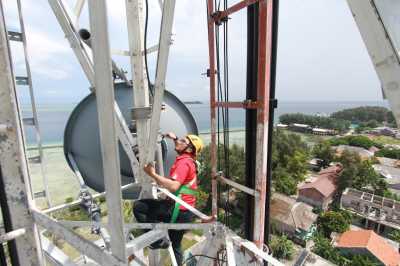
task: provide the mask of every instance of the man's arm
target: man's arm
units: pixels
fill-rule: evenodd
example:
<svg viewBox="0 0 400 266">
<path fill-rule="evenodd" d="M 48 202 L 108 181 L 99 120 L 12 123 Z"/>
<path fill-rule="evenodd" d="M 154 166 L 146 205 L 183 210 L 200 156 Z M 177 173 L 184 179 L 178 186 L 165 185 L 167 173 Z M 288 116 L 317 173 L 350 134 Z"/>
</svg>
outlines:
<svg viewBox="0 0 400 266">
<path fill-rule="evenodd" d="M 144 171 L 151 177 L 155 180 L 158 185 L 167 189 L 171 192 L 175 192 L 180 188 L 181 184 L 181 183 L 175 180 L 170 179 L 166 177 L 160 175 L 155 172 L 155 169 L 153 165 L 151 164 L 149 164 L 144 167 Z"/>
</svg>

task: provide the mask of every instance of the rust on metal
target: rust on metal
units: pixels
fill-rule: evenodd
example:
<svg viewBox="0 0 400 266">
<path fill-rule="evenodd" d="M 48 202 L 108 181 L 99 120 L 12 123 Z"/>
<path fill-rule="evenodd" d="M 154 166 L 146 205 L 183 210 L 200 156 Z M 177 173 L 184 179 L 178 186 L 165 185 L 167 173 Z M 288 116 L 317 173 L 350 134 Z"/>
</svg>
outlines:
<svg viewBox="0 0 400 266">
<path fill-rule="evenodd" d="M 265 209 L 267 174 L 267 164 L 268 130 L 269 104 L 271 59 L 272 39 L 272 26 L 273 4 L 273 0 L 259 0 L 259 19 L 258 56 L 258 70 L 257 93 L 257 100 L 263 104 L 263 107 L 257 110 L 257 138 L 256 161 L 256 178 L 255 187 L 260 196 L 255 199 L 255 212 L 253 233 L 254 237 L 254 241 L 258 248 L 262 248 L 264 240 Z"/>
<path fill-rule="evenodd" d="M 215 24 L 220 25 L 221 25 L 222 22 L 227 20 L 229 15 L 230 15 L 246 7 L 256 3 L 260 1 L 261 0 L 244 0 L 237 3 L 235 4 L 225 10 L 221 11 L 213 12 L 211 16 L 215 23 Z"/>
<path fill-rule="evenodd" d="M 217 213 L 217 183 L 216 178 L 217 174 L 216 168 L 217 164 L 216 159 L 217 159 L 216 148 L 216 115 L 215 104 L 216 100 L 215 85 L 215 54 L 214 25 L 214 20 L 212 16 L 214 11 L 214 7 L 213 0 L 207 0 L 208 16 L 207 20 L 208 28 L 209 54 L 209 66 L 210 72 L 210 106 L 211 128 L 211 144 L 210 148 L 211 166 L 212 188 L 212 216 L 216 217 Z"/>
<path fill-rule="evenodd" d="M 217 102 L 215 103 L 215 107 L 234 108 L 253 109 L 263 108 L 263 103 L 259 101 L 244 100 L 246 101 L 238 102 Z"/>
</svg>

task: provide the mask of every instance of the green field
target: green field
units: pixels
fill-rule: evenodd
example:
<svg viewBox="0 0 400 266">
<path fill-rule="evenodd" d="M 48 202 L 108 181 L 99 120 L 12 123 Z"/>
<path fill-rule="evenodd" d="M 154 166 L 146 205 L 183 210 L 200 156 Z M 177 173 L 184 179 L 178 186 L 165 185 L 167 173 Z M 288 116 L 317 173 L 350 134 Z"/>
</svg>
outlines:
<svg viewBox="0 0 400 266">
<path fill-rule="evenodd" d="M 400 139 L 392 138 L 394 137 L 384 136 L 374 136 L 372 139 L 376 142 L 380 144 L 385 144 L 400 145 Z"/>
</svg>

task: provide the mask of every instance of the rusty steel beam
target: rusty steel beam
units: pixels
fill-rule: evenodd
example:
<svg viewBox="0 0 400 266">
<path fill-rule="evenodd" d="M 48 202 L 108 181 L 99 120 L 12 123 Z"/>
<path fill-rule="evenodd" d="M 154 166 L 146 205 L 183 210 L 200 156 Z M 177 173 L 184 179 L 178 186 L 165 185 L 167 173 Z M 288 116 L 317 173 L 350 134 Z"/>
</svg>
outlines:
<svg viewBox="0 0 400 266">
<path fill-rule="evenodd" d="M 255 209 L 254 216 L 253 239 L 258 248 L 262 248 L 264 241 L 265 208 L 267 177 L 267 162 L 268 154 L 267 150 L 268 144 L 268 132 L 269 104 L 271 69 L 272 32 L 273 4 L 274 0 L 260 0 L 259 5 L 259 18 L 258 22 L 259 26 L 258 49 L 258 70 L 257 93 L 257 100 L 263 103 L 263 108 L 257 109 L 257 133 L 256 140 L 257 144 L 256 149 L 256 171 L 255 190 L 259 192 L 260 197 L 255 197 Z"/>
<path fill-rule="evenodd" d="M 217 166 L 216 135 L 216 111 L 215 107 L 216 100 L 215 77 L 216 72 L 215 67 L 215 44 L 214 33 L 215 29 L 214 20 L 212 16 L 214 11 L 214 7 L 213 0 L 207 0 L 207 8 L 208 16 L 207 20 L 208 28 L 209 54 L 209 66 L 210 90 L 210 106 L 211 128 L 211 144 L 210 148 L 211 166 L 212 190 L 212 216 L 216 217 L 218 212 L 217 199 L 217 179 L 216 181 L 217 173 Z"/>
<path fill-rule="evenodd" d="M 228 18 L 228 16 L 240 10 L 258 2 L 260 1 L 258 0 L 243 0 L 238 3 L 235 4 L 223 11 L 213 13 L 213 18 L 216 24 L 220 24 L 221 22 L 222 21 Z"/>
<path fill-rule="evenodd" d="M 233 181 L 229 179 L 222 176 L 218 176 L 218 180 L 245 193 L 252 196 L 258 196 L 258 194 L 255 190 L 243 185 Z"/>
<path fill-rule="evenodd" d="M 252 109 L 264 108 L 263 107 L 263 103 L 261 102 L 248 101 L 244 101 L 242 102 L 215 102 L 215 107 L 235 108 Z"/>
</svg>

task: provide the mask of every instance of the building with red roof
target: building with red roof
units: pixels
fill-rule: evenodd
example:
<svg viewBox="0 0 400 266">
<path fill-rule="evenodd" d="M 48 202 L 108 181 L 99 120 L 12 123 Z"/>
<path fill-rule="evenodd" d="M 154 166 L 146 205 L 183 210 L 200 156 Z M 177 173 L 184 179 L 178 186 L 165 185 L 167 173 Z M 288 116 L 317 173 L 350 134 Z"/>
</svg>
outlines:
<svg viewBox="0 0 400 266">
<path fill-rule="evenodd" d="M 299 188 L 298 195 L 298 200 L 302 201 L 311 205 L 325 210 L 332 201 L 337 189 L 337 182 L 338 176 L 341 172 L 343 168 L 341 164 L 337 164 L 327 168 L 320 171 L 317 177 L 316 177 L 311 181 L 303 183 Z"/>
<path fill-rule="evenodd" d="M 384 265 L 389 266 L 400 266 L 400 255 L 398 251 L 392 246 L 385 241 L 382 237 L 377 234 L 372 230 L 350 230 L 342 234 L 335 239 L 333 245 L 337 248 L 344 254 L 353 254 L 368 255 L 375 258 Z"/>
</svg>

